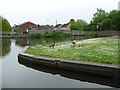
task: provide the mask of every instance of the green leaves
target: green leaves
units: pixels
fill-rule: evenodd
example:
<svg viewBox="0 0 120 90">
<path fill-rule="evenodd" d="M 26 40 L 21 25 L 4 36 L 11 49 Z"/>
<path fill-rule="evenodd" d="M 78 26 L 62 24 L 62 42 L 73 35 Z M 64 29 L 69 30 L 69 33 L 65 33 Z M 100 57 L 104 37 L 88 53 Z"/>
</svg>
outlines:
<svg viewBox="0 0 120 90">
<path fill-rule="evenodd" d="M 9 22 L 6 20 L 8 19 L 6 19 L 1 16 L 0 17 L 0 29 L 2 32 L 7 32 L 11 31 L 11 26 Z M 2 29 L 3 30 L 1 30 L 1 29 Z"/>
<path fill-rule="evenodd" d="M 112 29 L 116 30 L 120 30 L 120 11 L 114 10 L 110 12 L 108 17 L 111 21 L 112 25 Z"/>
<path fill-rule="evenodd" d="M 98 31 L 105 30 L 120 30 L 120 11 L 114 10 L 113 10 L 109 13 L 102 9 L 97 9 L 97 12 L 95 13 L 93 18 L 88 26 L 88 27 L 94 31 L 100 30 Z"/>
<path fill-rule="evenodd" d="M 76 21 L 77 26 L 78 24 L 78 29 L 79 31 L 83 31 L 85 28 L 85 26 L 86 28 L 88 24 L 85 20 L 79 19 Z"/>
<path fill-rule="evenodd" d="M 78 30 L 78 26 L 73 18 L 72 20 L 71 18 L 70 23 L 70 30 Z"/>
<path fill-rule="evenodd" d="M 73 19 L 71 19 L 70 22 L 70 29 L 72 30 L 76 30 L 83 31 L 88 24 L 87 23 L 85 20 L 79 19 L 76 21 Z"/>
</svg>

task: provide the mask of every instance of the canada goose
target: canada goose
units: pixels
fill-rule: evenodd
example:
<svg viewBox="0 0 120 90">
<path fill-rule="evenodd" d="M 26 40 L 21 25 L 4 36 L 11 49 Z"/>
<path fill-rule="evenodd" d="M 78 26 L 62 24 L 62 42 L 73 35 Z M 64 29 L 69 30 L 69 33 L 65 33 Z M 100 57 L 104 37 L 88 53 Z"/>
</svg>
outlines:
<svg viewBox="0 0 120 90">
<path fill-rule="evenodd" d="M 74 41 L 73 39 L 72 44 L 75 45 L 76 43 L 75 39 Z"/>
<path fill-rule="evenodd" d="M 55 42 L 54 42 L 48 47 L 54 48 L 55 46 Z"/>
<path fill-rule="evenodd" d="M 74 39 L 72 42 L 72 46 L 70 47 L 75 47 L 76 45 L 76 41 Z"/>
</svg>

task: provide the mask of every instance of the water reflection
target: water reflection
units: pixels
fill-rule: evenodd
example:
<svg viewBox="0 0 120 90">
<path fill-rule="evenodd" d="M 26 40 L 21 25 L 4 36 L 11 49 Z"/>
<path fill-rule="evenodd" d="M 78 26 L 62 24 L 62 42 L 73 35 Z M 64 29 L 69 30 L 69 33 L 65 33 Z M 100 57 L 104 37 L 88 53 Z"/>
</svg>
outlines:
<svg viewBox="0 0 120 90">
<path fill-rule="evenodd" d="M 51 43 L 55 41 L 58 42 L 65 41 L 69 41 L 71 37 L 65 37 L 67 38 L 63 37 L 61 38 L 17 38 L 13 40 L 15 40 L 15 44 L 21 47 L 29 46 L 32 45 L 30 46 L 35 45 L 46 43 Z M 1 56 L 5 56 L 9 53 L 11 49 L 10 50 L 11 43 L 11 39 L 3 39 L 1 40 L 2 42 L 2 46 L 0 46 L 2 49 L 0 53 Z"/>
<path fill-rule="evenodd" d="M 16 39 L 16 45 L 23 47 L 31 45 L 31 46 L 34 45 L 43 44 L 47 43 L 51 43 L 55 41 L 55 42 L 59 42 L 70 41 L 74 39 L 77 40 L 82 40 L 87 38 L 91 38 L 89 37 L 88 37 L 80 36 L 82 37 L 78 36 L 73 36 L 71 37 L 63 37 L 49 38 L 20 38 Z"/>
<path fill-rule="evenodd" d="M 21 47 L 29 46 L 41 44 L 51 43 L 55 41 L 56 42 L 58 42 L 71 41 L 75 39 L 76 40 L 82 40 L 87 38 L 91 38 L 92 37 L 78 36 L 74 36 L 70 37 L 63 37 L 49 38 L 17 38 L 13 40 L 15 40 L 15 44 Z M 0 54 L 1 56 L 5 56 L 10 52 L 11 40 L 12 39 L 4 39 L 3 37 L 2 42 L 2 47 L 1 45 L 2 49 L 2 53 L 1 51 Z"/>
<path fill-rule="evenodd" d="M 90 74 L 81 72 L 78 72 L 67 70 L 52 68 L 36 64 L 37 63 L 32 63 L 28 61 L 18 59 L 20 60 L 17 61 L 21 64 L 36 70 L 41 71 L 46 73 L 50 73 L 54 75 L 58 74 L 59 75 L 63 77 L 64 77 L 68 78 L 82 81 L 87 82 L 95 83 L 99 84 L 106 85 L 113 87 L 117 87 L 120 88 L 120 85 L 119 80 L 115 79 L 111 77 L 99 76 L 94 74 Z"/>
<path fill-rule="evenodd" d="M 11 40 L 9 39 L 2 39 L 2 52 L 0 52 L 0 55 L 4 56 L 8 54 L 10 52 Z"/>
<path fill-rule="evenodd" d="M 43 44 L 47 43 L 51 43 L 55 41 L 55 42 L 59 42 L 68 41 L 72 38 L 70 37 L 62 37 L 60 38 L 20 38 L 16 39 L 16 45 L 23 47 L 31 45 L 31 46 L 34 45 Z"/>
<path fill-rule="evenodd" d="M 20 38 L 16 39 L 16 40 L 15 44 L 22 47 L 29 46 L 30 45 L 29 40 L 28 38 Z"/>
</svg>

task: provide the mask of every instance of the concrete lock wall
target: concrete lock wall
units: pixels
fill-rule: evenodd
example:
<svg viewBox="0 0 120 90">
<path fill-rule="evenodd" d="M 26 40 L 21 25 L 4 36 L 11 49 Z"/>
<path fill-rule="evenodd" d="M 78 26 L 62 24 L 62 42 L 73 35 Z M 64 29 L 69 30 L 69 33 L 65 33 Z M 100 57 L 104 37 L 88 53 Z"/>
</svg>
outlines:
<svg viewBox="0 0 120 90">
<path fill-rule="evenodd" d="M 74 61 L 70 60 L 56 59 L 44 57 L 40 57 L 24 53 L 20 53 L 18 56 L 18 58 L 20 61 L 24 61 L 25 62 L 26 60 L 32 63 L 36 63 L 40 65 L 45 65 L 45 66 L 57 68 L 70 70 L 83 72 L 87 73 L 91 73 L 94 74 L 107 76 L 117 78 L 119 78 L 120 72 L 120 67 L 118 67 L 118 65 L 107 64 L 88 62 Z"/>
</svg>

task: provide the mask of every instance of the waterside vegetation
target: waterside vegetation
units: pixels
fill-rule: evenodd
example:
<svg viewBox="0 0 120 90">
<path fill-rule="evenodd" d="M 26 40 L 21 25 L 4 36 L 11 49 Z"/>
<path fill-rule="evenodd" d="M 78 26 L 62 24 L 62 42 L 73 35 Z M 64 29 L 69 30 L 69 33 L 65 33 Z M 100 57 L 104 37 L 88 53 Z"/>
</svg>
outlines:
<svg viewBox="0 0 120 90">
<path fill-rule="evenodd" d="M 42 44 L 35 46 L 31 46 L 24 52 L 38 56 L 43 56 L 55 58 L 60 58 L 68 60 L 75 60 L 86 61 L 97 62 L 111 64 L 116 64 L 120 63 L 118 61 L 118 37 L 116 36 L 113 37 L 96 38 L 91 39 L 81 40 L 76 41 L 75 45 L 72 44 L 72 42 L 63 42 L 55 43 L 55 46 L 53 47 L 49 47 L 51 44 L 50 43 L 46 44 Z"/>
<path fill-rule="evenodd" d="M 40 33 L 34 33 L 29 35 L 30 37 L 37 38 L 42 38 L 55 37 L 61 37 L 70 36 L 70 34 L 63 31 L 54 31 L 50 32 Z"/>
</svg>

